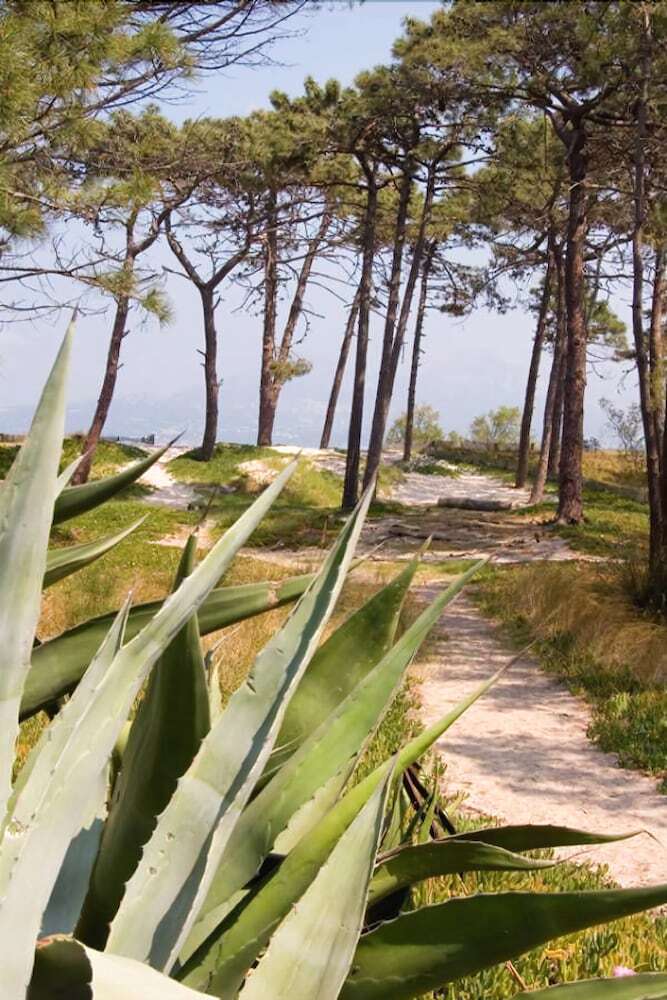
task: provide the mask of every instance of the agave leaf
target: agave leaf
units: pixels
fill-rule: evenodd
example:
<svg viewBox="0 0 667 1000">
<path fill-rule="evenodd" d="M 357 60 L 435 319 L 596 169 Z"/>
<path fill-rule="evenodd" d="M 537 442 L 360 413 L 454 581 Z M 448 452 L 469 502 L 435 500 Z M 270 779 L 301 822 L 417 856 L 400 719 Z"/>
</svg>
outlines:
<svg viewBox="0 0 667 1000">
<path fill-rule="evenodd" d="M 667 973 L 648 973 L 610 979 L 597 979 L 565 984 L 536 991 L 531 991 L 530 997 L 539 1000 L 667 1000 Z"/>
<path fill-rule="evenodd" d="M 417 844 L 424 844 L 429 841 L 434 820 L 436 808 L 438 803 L 438 795 L 437 790 L 434 790 L 427 801 L 422 816 L 417 833 Z"/>
<path fill-rule="evenodd" d="M 100 709 L 108 700 L 95 693 L 109 677 L 121 645 L 126 615 L 126 607 L 120 614 L 78 690 L 47 729 L 31 752 L 17 780 L 8 809 L 9 822 L 4 827 L 0 848 L 0 959 L 7 996 L 23 997 L 29 982 L 35 942 L 44 912 L 71 842 L 85 823 L 104 771 L 110 750 L 105 747 L 104 728 L 113 733 L 122 723 L 112 709 L 120 710 L 122 705 L 107 706 L 108 715 L 102 715 Z"/>
<path fill-rule="evenodd" d="M 64 426 L 66 381 L 73 327 L 71 322 L 39 402 L 28 437 L 20 450 L 0 491 L 0 646 L 2 658 L 0 673 L 0 823 L 4 817 L 10 792 L 15 743 L 18 732 L 19 710 L 23 687 L 30 665 L 31 652 L 40 611 L 42 581 L 46 567 L 48 538 L 56 493 L 58 466 Z"/>
<path fill-rule="evenodd" d="M 137 867 L 144 846 L 149 840 L 157 821 L 174 793 L 178 780 L 189 767 L 210 727 L 208 692 L 196 614 L 193 615 L 164 651 L 153 671 L 128 736 L 122 767 L 114 789 L 113 799 L 83 910 L 75 936 L 92 947 L 103 948 L 108 934 L 108 929 L 122 897 L 127 882 Z M 186 543 L 176 575 L 174 591 L 194 569 L 197 541 L 193 533 Z"/>
<path fill-rule="evenodd" d="M 27 996 L 27 1000 L 119 1000 L 196 1000 L 206 995 L 191 990 L 133 960 L 96 951 L 68 938 L 55 938 L 41 943 L 36 950 L 33 974 Z"/>
<path fill-rule="evenodd" d="M 126 487 L 137 480 L 153 465 L 157 462 L 173 443 L 172 441 L 164 447 L 111 476 L 76 486 L 66 486 L 60 493 L 56 501 L 53 516 L 53 524 L 58 524 L 84 513 L 106 502 Z M 76 459 L 74 468 L 80 459 Z"/>
<path fill-rule="evenodd" d="M 465 575 L 436 598 L 373 669 L 365 663 L 358 683 L 338 705 L 333 698 L 334 708 L 330 716 L 323 721 L 246 808 L 231 836 L 201 913 L 202 925 L 188 944 L 186 954 L 198 946 L 217 924 L 204 918 L 213 910 L 218 918 L 220 906 L 253 878 L 292 816 L 324 786 L 338 775 L 344 780 L 364 745 L 379 723 L 399 684 L 407 667 L 445 606 L 458 594 L 469 576 Z M 310 812 L 313 825 L 332 806 L 325 795 Z M 415 571 L 412 566 L 408 580 Z"/>
<path fill-rule="evenodd" d="M 39 937 L 47 937 L 60 934 L 71 934 L 76 926 L 83 902 L 86 896 L 93 866 L 98 851 L 107 810 L 108 777 L 106 772 L 101 772 L 97 780 L 97 791 L 92 800 L 92 807 L 80 830 L 70 842 L 42 919 Z"/>
<path fill-rule="evenodd" d="M 240 993 L 241 1000 L 264 1000 L 268 996 L 275 1000 L 336 1000 L 347 975 L 363 924 L 368 886 L 377 851 L 391 777 L 390 769 L 385 781 L 380 785 L 338 842 L 320 871 L 295 908 L 288 915 L 272 938 L 265 954 Z"/>
<path fill-rule="evenodd" d="M 46 570 L 44 577 L 43 586 L 48 587 L 60 580 L 82 569 L 104 555 L 125 539 L 144 522 L 146 518 L 142 517 L 126 528 L 116 534 L 92 541 L 71 546 L 48 550 Z"/>
<path fill-rule="evenodd" d="M 125 607 L 82 682 L 33 749 L 17 780 L 0 849 L 0 964 L 9 996 L 22 998 L 28 985 L 35 941 L 43 912 L 71 839 L 81 829 L 100 773 L 104 769 L 136 696 L 154 663 L 212 588 L 295 469 L 292 462 L 217 543 L 201 563 L 133 640 L 120 647 L 127 614 Z"/>
<path fill-rule="evenodd" d="M 369 894 L 369 906 L 397 891 L 429 878 L 475 870 L 522 871 L 553 867 L 556 862 L 533 859 L 482 843 L 471 841 L 457 841 L 453 838 L 401 847 L 380 858 L 372 879 Z"/>
<path fill-rule="evenodd" d="M 419 563 L 419 558 L 414 558 L 406 568 L 355 612 L 325 641 L 315 655 L 287 710 L 274 753 L 271 758 L 269 769 L 274 773 L 330 715 L 390 648 L 394 640 L 405 598 Z"/>
<path fill-rule="evenodd" d="M 348 791 L 308 835 L 293 849 L 277 870 L 243 900 L 186 962 L 178 978 L 192 987 L 205 989 L 226 1000 L 235 997 L 244 977 L 256 960 L 277 926 L 308 887 L 336 843 L 383 779 L 386 762 Z M 416 760 L 495 682 L 511 664 L 507 664 L 431 728 L 411 741 L 396 755 L 396 770 L 398 774 Z"/>
<path fill-rule="evenodd" d="M 67 465 L 57 478 L 56 487 L 57 496 L 68 486 L 73 475 L 85 456 L 83 455 L 79 455 Z"/>
<path fill-rule="evenodd" d="M 111 928 L 108 950 L 149 962 L 155 969 L 170 970 L 198 915 L 234 827 L 268 759 L 279 730 L 287 702 L 308 665 L 341 590 L 372 494 L 368 490 L 354 514 L 350 517 L 316 579 L 285 623 L 257 658 L 245 683 L 235 692 L 167 806 L 131 880 Z"/>
<path fill-rule="evenodd" d="M 620 834 L 601 834 L 562 826 L 529 824 L 492 827 L 453 835 L 450 839 L 457 842 L 474 841 L 496 846 L 514 852 L 572 846 L 596 845 L 615 842 L 636 836 L 643 831 L 636 831 Z"/>
<path fill-rule="evenodd" d="M 385 1000 L 389 994 L 393 1000 L 408 1000 L 438 988 L 446 983 L 515 957 L 555 938 L 664 904 L 667 900 L 666 885 L 648 888 L 544 894 L 525 892 L 490 894 L 458 899 L 404 914 L 362 937 L 355 956 L 353 968 L 340 994 L 341 1000 Z"/>
<path fill-rule="evenodd" d="M 26 680 L 21 705 L 21 718 L 25 719 L 74 689 L 111 626 L 117 611 L 87 621 L 32 649 L 32 664 Z M 292 578 L 277 584 L 263 582 L 231 587 L 217 588 L 208 595 L 198 611 L 200 633 L 204 635 L 293 601 L 302 594 L 313 579 L 312 574 Z M 136 605 L 130 612 L 126 630 L 126 639 L 132 639 L 152 619 L 162 605 L 162 600 Z"/>
</svg>

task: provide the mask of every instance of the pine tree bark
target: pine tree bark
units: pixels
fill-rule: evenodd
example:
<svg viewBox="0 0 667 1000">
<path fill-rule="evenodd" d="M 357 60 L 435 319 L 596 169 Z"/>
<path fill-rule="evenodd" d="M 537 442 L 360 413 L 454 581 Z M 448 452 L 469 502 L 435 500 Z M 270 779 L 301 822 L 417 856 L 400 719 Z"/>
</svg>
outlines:
<svg viewBox="0 0 667 1000">
<path fill-rule="evenodd" d="M 334 419 L 338 400 L 356 324 L 359 307 L 359 289 L 357 289 L 348 317 L 336 367 L 326 411 L 320 443 L 320 448 L 325 449 L 329 448 Z"/>
<path fill-rule="evenodd" d="M 565 288 L 567 319 L 567 344 L 564 400 L 559 477 L 559 504 L 557 521 L 562 524 L 579 524 L 583 519 L 583 479 L 582 472 L 584 403 L 586 382 L 587 336 L 585 309 L 585 242 L 588 226 L 587 167 L 588 163 L 586 131 L 582 121 L 573 120 L 568 157 L 570 189 L 565 274 Z"/>
<path fill-rule="evenodd" d="M 654 413 L 656 439 L 661 445 L 665 429 L 665 402 L 667 396 L 664 385 L 664 360 L 662 344 L 662 336 L 664 317 L 665 275 L 665 248 L 661 245 L 657 245 L 654 256 L 654 268 L 650 322 L 649 347 L 653 414 Z M 664 456 L 660 447 L 660 471 L 661 481 L 665 476 L 667 467 L 664 463 Z M 667 508 L 662 491 L 664 486 L 661 482 L 661 506 L 663 513 L 667 516 Z"/>
<path fill-rule="evenodd" d="M 104 375 L 92 421 L 82 447 L 83 458 L 79 464 L 72 478 L 72 485 L 79 485 L 88 481 L 95 451 L 100 439 L 110 408 L 117 380 L 121 347 L 125 335 L 130 303 L 128 296 L 120 296 L 117 300 L 116 309 L 108 351 Z"/>
<path fill-rule="evenodd" d="M 407 402 L 403 457 L 404 462 L 409 462 L 412 455 L 414 424 L 414 418 L 416 402 L 416 390 L 420 361 L 423 330 L 428 292 L 428 284 L 435 248 L 433 244 L 426 253 L 422 275 L 415 326 Z"/>
<path fill-rule="evenodd" d="M 374 253 L 378 195 L 376 169 L 363 160 L 361 165 L 367 179 L 367 195 L 363 226 L 363 252 L 359 307 L 357 342 L 353 390 L 348 435 L 346 463 L 342 501 L 342 509 L 351 511 L 358 499 L 365 384 L 369 326 L 372 291 L 372 273 Z"/>
<path fill-rule="evenodd" d="M 228 275 L 238 266 L 248 253 L 250 246 L 250 233 L 246 233 L 246 240 L 243 246 L 214 270 L 208 280 L 204 280 L 198 272 L 193 262 L 185 252 L 172 228 L 171 214 L 167 212 L 164 218 L 167 241 L 173 254 L 179 262 L 185 274 L 198 290 L 202 304 L 205 350 L 197 352 L 203 355 L 203 363 L 205 387 L 205 419 L 202 443 L 198 451 L 198 459 L 208 462 L 214 455 L 219 415 L 219 394 L 220 382 L 217 371 L 217 352 L 218 342 L 215 315 L 216 304 L 215 299 L 217 288 Z"/>
<path fill-rule="evenodd" d="M 546 333 L 548 311 L 550 302 L 553 264 L 553 256 L 551 246 L 551 236 L 549 236 L 547 251 L 547 261 L 542 294 L 540 301 L 526 387 L 519 441 L 517 469 L 515 479 L 515 488 L 523 488 L 527 481 L 530 450 L 530 437 L 536 389 L 542 352 Z"/>
<path fill-rule="evenodd" d="M 386 391 L 387 376 L 390 370 L 392 351 L 400 302 L 400 294 L 403 258 L 406 238 L 409 203 L 413 185 L 412 171 L 409 164 L 402 178 L 394 228 L 392 262 L 388 290 L 388 296 L 378 377 L 378 397 L 381 392 Z M 378 403 L 376 397 L 369 447 L 369 453 L 365 481 L 365 486 L 370 478 L 369 467 L 375 452 L 378 429 Z"/>
<path fill-rule="evenodd" d="M 271 445 L 277 398 L 272 368 L 275 358 L 275 347 L 277 308 L 278 268 L 278 253 L 277 200 L 275 192 L 271 192 L 269 202 L 264 260 L 264 294 L 265 298 L 263 328 L 257 446 Z"/>
<path fill-rule="evenodd" d="M 304 297 L 316 258 L 332 220 L 332 213 L 327 209 L 323 214 L 317 231 L 309 243 L 302 262 L 290 308 L 280 342 L 280 346 L 276 348 L 275 335 L 275 305 L 277 294 L 277 271 L 272 277 L 275 281 L 273 296 L 273 343 L 269 355 L 270 335 L 267 346 L 267 353 L 262 352 L 262 368 L 264 395 L 260 392 L 260 423 L 263 427 L 264 440 L 260 443 L 271 446 L 276 413 L 281 392 L 287 380 L 284 371 L 290 360 L 290 354 L 298 322 L 303 312 Z M 277 244 L 272 247 L 277 266 Z M 264 401 L 264 415 L 262 419 L 262 397 Z"/>
<path fill-rule="evenodd" d="M 423 260 L 427 229 L 434 199 L 437 164 L 433 163 L 429 168 L 423 206 L 418 233 L 413 250 L 412 258 L 395 333 L 388 365 L 380 369 L 364 481 L 364 486 L 368 485 L 377 472 L 380 464 L 388 414 L 397 371 L 408 323 L 414 294 Z"/>
<path fill-rule="evenodd" d="M 566 349 L 566 330 L 564 266 L 561 247 L 555 244 L 552 249 L 557 288 L 557 303 L 556 312 L 557 322 L 553 356 L 545 402 L 540 453 L 530 498 L 530 504 L 537 504 L 543 500 L 550 459 L 555 449 L 561 426 L 556 423 L 556 409 L 558 396 L 562 386 L 563 366 Z"/>
<path fill-rule="evenodd" d="M 632 245 L 633 277 L 632 312 L 632 324 L 638 380 L 639 394 L 645 445 L 649 510 L 649 556 L 650 572 L 661 587 L 664 568 L 661 561 L 662 551 L 661 534 L 662 516 L 660 470 L 660 461 L 656 431 L 656 415 L 653 408 L 653 394 L 648 339 L 645 334 L 643 302 L 644 276 L 643 248 L 646 211 L 646 187 L 645 180 L 646 164 L 645 149 L 647 134 L 648 81 L 650 73 L 649 40 L 650 21 L 645 10 L 642 40 L 642 59 L 640 93 L 636 105 L 636 119 L 634 157 L 634 219 Z"/>
<path fill-rule="evenodd" d="M 215 290 L 207 284 L 199 288 L 202 305 L 204 326 L 205 349 L 203 353 L 203 364 L 205 388 L 205 415 L 204 430 L 200 452 L 200 458 L 205 461 L 210 461 L 214 454 L 216 441 L 219 415 L 219 390 L 220 386 L 217 370 L 217 332 L 215 322 Z"/>
<path fill-rule="evenodd" d="M 565 334 L 563 342 L 563 351 L 557 377 L 557 385 L 552 427 L 551 441 L 548 459 L 547 476 L 548 481 L 558 482 L 560 464 L 565 385 L 566 353 L 567 339 Z M 563 302 L 563 309 L 562 316 L 565 321 L 565 307 Z"/>
</svg>

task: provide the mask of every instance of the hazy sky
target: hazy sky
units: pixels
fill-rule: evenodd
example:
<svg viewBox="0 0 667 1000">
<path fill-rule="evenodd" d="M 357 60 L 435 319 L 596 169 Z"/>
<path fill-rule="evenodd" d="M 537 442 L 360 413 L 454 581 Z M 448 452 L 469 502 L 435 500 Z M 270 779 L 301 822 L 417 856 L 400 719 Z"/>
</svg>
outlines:
<svg viewBox="0 0 667 1000">
<path fill-rule="evenodd" d="M 192 99 L 171 111 L 177 117 L 244 113 L 267 104 L 267 94 L 275 87 L 297 94 L 306 75 L 350 82 L 359 70 L 386 60 L 406 14 L 426 17 L 439 5 L 428 0 L 368 0 L 362 7 L 351 7 L 345 2 L 333 2 L 298 22 L 304 33 L 279 45 L 272 54 L 281 64 L 254 70 L 239 68 L 223 77 L 201 81 Z M 518 404 L 522 397 L 532 334 L 532 318 L 519 309 L 502 316 L 479 310 L 463 321 L 432 313 L 428 316 L 419 398 L 440 410 L 443 427 L 465 432 L 474 416 L 500 404 Z M 114 433 L 124 433 L 130 398 L 134 412 L 145 403 L 150 427 L 165 431 L 181 418 L 183 400 L 189 402 L 187 436 L 194 441 L 199 433 L 202 390 L 198 353 L 202 338 L 199 302 L 184 280 L 172 276 L 166 287 L 174 308 L 174 320 L 167 328 L 135 317 L 123 347 L 123 364 L 109 426 Z M 220 439 L 250 439 L 256 420 L 261 318 L 236 310 L 240 300 L 235 289 L 227 289 L 219 309 L 221 396 Z M 309 306 L 320 318 L 313 318 L 310 333 L 298 352 L 313 362 L 313 372 L 285 387 L 277 421 L 276 440 L 294 438 L 296 417 L 303 445 L 316 441 L 344 323 L 344 313 L 338 301 L 320 289 L 309 292 Z M 0 431 L 23 420 L 23 407 L 33 404 L 55 352 L 64 324 L 8 326 L 0 334 L 0 420 Z M 109 314 L 80 321 L 69 394 L 73 404 L 69 429 L 81 429 L 91 410 L 103 369 L 110 323 Z M 591 372 L 588 392 L 587 433 L 604 437 L 604 421 L 597 402 L 601 396 L 633 400 L 635 387 L 630 377 L 619 386 L 619 366 L 602 365 L 603 379 Z M 403 410 L 409 358 L 405 358 L 398 378 L 394 414 Z M 372 331 L 370 357 L 371 382 L 376 370 L 380 332 L 377 321 Z M 336 426 L 336 443 L 343 443 L 346 414 L 342 406 Z M 628 302 L 615 302 L 624 319 L 629 320 Z M 162 249 L 157 260 L 172 267 L 169 253 Z M 544 376 L 537 403 L 538 413 L 543 404 Z"/>
</svg>

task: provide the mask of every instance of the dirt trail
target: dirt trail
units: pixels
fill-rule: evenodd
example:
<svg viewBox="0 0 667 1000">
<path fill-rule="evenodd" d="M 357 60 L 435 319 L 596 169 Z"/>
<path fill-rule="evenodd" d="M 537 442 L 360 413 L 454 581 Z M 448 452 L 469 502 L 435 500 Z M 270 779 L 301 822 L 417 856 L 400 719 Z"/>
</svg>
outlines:
<svg viewBox="0 0 667 1000">
<path fill-rule="evenodd" d="M 514 665 L 492 690 L 470 709 L 436 746 L 447 765 L 446 792 L 465 796 L 463 807 L 473 813 L 491 815 L 512 823 L 553 823 L 602 832 L 649 831 L 629 841 L 561 853 L 608 865 L 611 876 L 621 885 L 648 885 L 667 880 L 667 797 L 657 793 L 655 780 L 618 767 L 615 755 L 602 753 L 586 737 L 590 716 L 587 705 L 541 671 L 535 660 L 527 656 Z M 525 503 L 528 498 L 490 476 L 466 473 L 456 478 L 411 473 L 394 489 L 392 498 L 406 505 L 402 513 L 367 522 L 360 546 L 362 553 L 383 542 L 379 560 L 409 558 L 428 534 L 435 537 L 426 561 L 491 554 L 500 562 L 582 558 L 544 528 L 520 518 L 433 507 L 441 495 L 518 500 Z M 423 721 L 428 726 L 513 656 L 496 628 L 464 596 L 446 610 L 415 665 L 420 682 Z M 148 501 L 186 508 L 197 496 L 192 487 L 175 481 L 164 465 L 180 451 L 172 448 L 143 479 L 156 489 Z M 321 548 L 295 551 L 261 551 L 263 560 L 313 567 L 323 559 Z M 340 472 L 342 458 L 335 453 L 308 455 L 329 471 Z M 442 585 L 429 583 L 414 590 L 423 601 L 433 600 Z M 252 470 L 269 482 L 276 472 L 254 461 Z"/>
<path fill-rule="evenodd" d="M 145 472 L 141 479 L 142 484 L 152 487 L 152 493 L 145 498 L 147 503 L 186 509 L 196 498 L 196 493 L 191 485 L 177 481 L 168 470 L 167 466 L 170 461 L 187 451 L 186 447 L 171 446 L 164 455 Z"/>
<path fill-rule="evenodd" d="M 551 823 L 606 833 L 649 831 L 635 838 L 577 852 L 585 860 L 607 864 L 611 875 L 622 886 L 654 884 L 667 881 L 667 797 L 657 792 L 655 780 L 619 767 L 615 755 L 599 751 L 585 735 L 590 718 L 587 704 L 571 695 L 563 685 L 541 671 L 535 660 L 528 655 L 512 666 L 493 688 L 469 710 L 436 745 L 447 766 L 445 781 L 447 792 L 465 794 L 464 808 L 472 812 L 496 816 L 510 823 Z M 447 609 L 429 638 L 427 647 L 417 663 L 423 721 L 429 726 L 513 656 L 494 626 L 481 617 L 474 605 L 464 596 Z M 434 585 L 415 590 L 424 601 L 432 600 L 439 591 Z"/>
</svg>

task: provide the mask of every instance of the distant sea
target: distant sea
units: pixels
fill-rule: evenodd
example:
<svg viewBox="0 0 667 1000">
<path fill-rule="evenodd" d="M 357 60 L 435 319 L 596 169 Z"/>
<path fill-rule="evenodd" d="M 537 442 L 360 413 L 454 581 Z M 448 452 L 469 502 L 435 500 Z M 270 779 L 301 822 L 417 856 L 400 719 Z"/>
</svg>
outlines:
<svg viewBox="0 0 667 1000">
<path fill-rule="evenodd" d="M 139 396 L 119 396 L 114 400 L 104 432 L 105 436 L 136 439 L 155 433 L 156 443 L 164 443 L 181 433 L 182 444 L 195 445 L 199 443 L 203 429 L 203 407 L 200 393 L 193 390 L 161 399 Z M 274 439 L 276 444 L 296 444 L 315 448 L 319 443 L 325 408 L 325 402 L 306 399 L 291 401 L 286 393 L 279 403 Z M 218 440 L 244 443 L 255 442 L 257 426 L 257 400 L 254 391 L 251 403 L 221 395 Z M 27 430 L 34 410 L 32 405 L 0 406 L 0 433 L 19 434 Z M 68 434 L 87 430 L 94 408 L 94 401 L 72 404 L 68 409 L 66 428 Z M 348 412 L 347 400 L 342 399 L 332 438 L 332 446 L 342 446 L 345 441 Z"/>
</svg>

